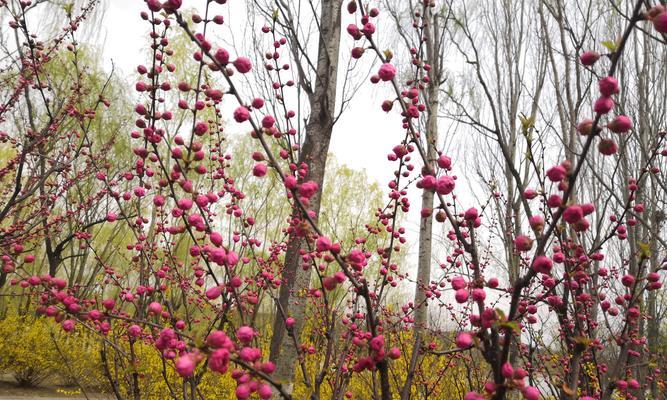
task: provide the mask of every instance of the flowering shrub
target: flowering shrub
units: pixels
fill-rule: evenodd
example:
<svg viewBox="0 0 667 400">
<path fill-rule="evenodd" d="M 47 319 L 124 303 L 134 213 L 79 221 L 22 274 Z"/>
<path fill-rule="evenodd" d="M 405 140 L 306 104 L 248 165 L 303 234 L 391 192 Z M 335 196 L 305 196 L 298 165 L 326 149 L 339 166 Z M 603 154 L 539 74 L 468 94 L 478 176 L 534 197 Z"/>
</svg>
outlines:
<svg viewBox="0 0 667 400">
<path fill-rule="evenodd" d="M 234 48 L 224 37 L 226 0 L 202 0 L 202 9 L 185 12 L 182 0 L 147 0 L 137 20 L 148 28 L 149 55 L 135 67 L 133 107 L 118 116 L 132 158 L 107 159 L 116 139 L 104 140 L 100 114 L 110 106 L 106 83 L 99 88 L 88 81 L 76 33 L 99 1 L 64 7 L 67 20 L 57 37 L 42 42 L 32 32 L 27 14 L 41 3 L 0 0 L 16 38 L 16 59 L 6 65 L 8 85 L 0 110 L 0 123 L 15 123 L 1 138 L 8 154 L 0 178 L 6 183 L 0 208 L 1 285 L 32 302 L 37 312 L 73 337 L 98 338 L 92 347 L 106 386 L 118 398 L 368 398 L 453 397 L 467 400 L 554 397 L 579 400 L 644 397 L 664 391 L 664 375 L 655 345 L 660 336 L 657 306 L 664 279 L 664 188 L 660 166 L 667 154 L 663 121 L 655 121 L 662 86 L 646 84 L 647 72 L 628 73 L 627 51 L 648 58 L 650 47 L 664 57 L 665 7 L 638 0 L 629 3 L 624 13 L 602 14 L 620 25 L 618 41 L 603 43 L 610 53 L 587 50 L 590 18 L 584 15 L 582 40 L 561 14 L 571 15 L 569 7 L 541 1 L 528 13 L 520 1 L 501 7 L 509 40 L 499 40 L 493 29 L 495 68 L 486 66 L 465 5 L 423 1 L 408 9 L 410 23 L 401 23 L 401 13 L 390 13 L 407 48 L 395 51 L 384 49 L 378 27 L 384 12 L 372 2 L 322 2 L 310 25 L 300 18 L 301 7 L 282 2 L 256 10 L 262 26 L 253 33 L 254 50 Z M 396 123 L 386 158 L 391 167 L 383 196 L 361 175 L 327 161 L 333 128 L 348 100 L 338 95 L 338 65 L 342 58 L 354 72 L 361 62 L 374 63 L 368 80 L 389 98 L 377 105 Z M 458 156 L 437 149 L 440 96 L 448 96 L 447 115 L 491 143 L 486 151 L 465 146 Z M 526 63 L 513 18 L 539 14 L 541 41 L 535 59 L 535 93 L 526 101 L 521 81 Z M 441 42 L 449 36 L 478 84 L 462 89 L 471 99 L 440 87 L 445 81 Z M 417 279 L 408 269 L 405 218 L 411 210 L 411 192 L 422 196 Z M 49 376 L 53 354 L 40 359 L 13 357 L 9 367 L 28 383 Z M 480 154 L 494 161 L 478 197 L 464 194 L 475 178 L 465 172 Z M 318 29 L 317 57 L 301 38 L 311 25 Z M 73 70 L 61 77 L 53 66 L 56 54 L 71 62 Z M 560 123 L 542 103 L 542 89 L 552 94 Z M 229 130 L 240 130 L 250 142 L 233 143 Z M 442 251 L 435 266 L 430 245 L 436 239 Z M 456 28 L 436 29 L 450 12 Z M 566 90 L 561 89 L 558 58 L 565 66 Z M 555 51 L 548 36 L 559 33 L 562 49 Z M 442 236 L 433 232 L 433 222 L 443 223 Z M 415 286 L 414 302 L 402 290 Z M 529 116 L 517 112 L 526 103 L 532 111 Z M 641 100 L 633 105 L 633 86 Z"/>
</svg>

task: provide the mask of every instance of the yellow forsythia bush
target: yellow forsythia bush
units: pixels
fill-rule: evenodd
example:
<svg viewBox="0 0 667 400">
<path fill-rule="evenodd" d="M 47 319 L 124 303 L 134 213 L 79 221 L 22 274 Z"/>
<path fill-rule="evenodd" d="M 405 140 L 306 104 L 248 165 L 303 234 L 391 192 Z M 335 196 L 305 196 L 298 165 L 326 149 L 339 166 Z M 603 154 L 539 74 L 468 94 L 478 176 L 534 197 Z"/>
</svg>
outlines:
<svg viewBox="0 0 667 400">
<path fill-rule="evenodd" d="M 70 386 L 77 382 L 85 387 L 99 388 L 104 385 L 102 372 L 97 354 L 98 342 L 94 335 L 84 332 L 66 333 L 56 324 L 51 320 L 31 315 L 19 316 L 15 314 L 10 314 L 0 320 L 0 356 L 0 372 L 12 374 L 19 384 L 28 386 L 40 384 L 46 380 L 50 380 Z"/>
<path fill-rule="evenodd" d="M 0 373 L 12 374 L 20 384 L 35 385 L 45 382 L 64 387 L 83 387 L 88 391 L 112 393 L 113 389 L 107 377 L 102 356 L 103 342 L 100 336 L 81 327 L 68 334 L 53 320 L 32 315 L 21 316 L 10 314 L 0 320 Z M 178 376 L 170 363 L 164 361 L 157 350 L 151 345 L 141 342 L 135 342 L 131 350 L 127 341 L 113 339 L 116 334 L 112 331 L 107 338 L 115 343 L 104 347 L 107 369 L 119 392 L 126 398 L 133 398 L 133 377 L 135 373 L 139 384 L 140 398 L 153 400 L 172 398 L 172 394 L 183 399 L 183 390 L 191 394 L 192 390 L 205 399 L 219 399 L 234 398 L 236 383 L 229 374 L 222 375 L 206 370 L 202 364 L 195 373 L 197 385 L 191 385 Z M 464 379 L 465 370 L 461 361 L 446 357 L 426 355 L 419 365 L 412 388 L 413 398 L 461 398 L 460 384 Z M 354 374 L 346 389 L 354 399 L 371 399 L 373 383 L 370 372 Z M 392 377 L 393 391 L 397 394 L 406 377 L 409 361 L 405 353 L 399 360 L 391 361 L 401 365 L 394 371 L 403 371 Z M 307 358 L 306 371 L 312 381 L 324 361 L 324 354 L 316 353 Z M 303 384 L 301 368 L 297 368 L 297 377 L 294 398 L 308 398 L 312 390 Z M 329 381 L 335 373 L 330 372 L 321 386 L 320 398 L 330 398 L 332 394 Z M 411 344 L 411 333 L 403 332 L 397 341 Z M 262 338 L 261 345 L 266 356 L 269 351 L 268 338 Z M 132 352 L 135 356 L 135 363 L 130 363 L 126 356 Z M 307 346 L 320 344 L 307 342 L 310 335 L 306 334 L 303 342 Z M 313 327 L 307 326 L 306 333 Z"/>
</svg>

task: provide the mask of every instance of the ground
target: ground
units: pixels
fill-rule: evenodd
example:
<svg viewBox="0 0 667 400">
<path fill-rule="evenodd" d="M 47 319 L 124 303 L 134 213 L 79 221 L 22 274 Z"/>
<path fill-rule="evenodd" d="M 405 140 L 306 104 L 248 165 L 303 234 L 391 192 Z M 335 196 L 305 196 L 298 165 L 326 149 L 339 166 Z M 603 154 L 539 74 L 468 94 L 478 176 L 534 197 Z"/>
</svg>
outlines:
<svg viewBox="0 0 667 400">
<path fill-rule="evenodd" d="M 80 399 L 101 400 L 112 399 L 112 396 L 96 393 L 87 393 L 87 398 L 78 388 L 72 387 L 65 388 L 46 385 L 42 385 L 38 387 L 22 387 L 17 385 L 11 378 L 4 376 L 0 376 L 0 400 L 27 400 L 31 399 L 46 400 Z"/>
</svg>

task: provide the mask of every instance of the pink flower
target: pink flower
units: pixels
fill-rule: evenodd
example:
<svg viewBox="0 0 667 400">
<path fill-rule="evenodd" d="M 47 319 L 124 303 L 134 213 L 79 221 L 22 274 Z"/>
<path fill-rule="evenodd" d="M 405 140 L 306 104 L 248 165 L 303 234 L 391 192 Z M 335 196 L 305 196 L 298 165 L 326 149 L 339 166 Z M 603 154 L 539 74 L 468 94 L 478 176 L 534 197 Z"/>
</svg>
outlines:
<svg viewBox="0 0 667 400">
<path fill-rule="evenodd" d="M 219 348 L 211 353 L 208 360 L 208 366 L 212 371 L 217 372 L 222 374 L 226 373 L 229 366 L 230 354 L 228 350 L 224 348 Z"/>
<path fill-rule="evenodd" d="M 419 183 L 423 189 L 430 190 L 434 190 L 436 186 L 436 178 L 431 175 L 427 175 L 423 177 L 423 178 Z"/>
<path fill-rule="evenodd" d="M 328 237 L 324 236 L 320 236 L 316 241 L 316 250 L 319 252 L 323 252 L 327 251 L 331 249 L 332 243 L 330 239 Z"/>
<path fill-rule="evenodd" d="M 611 121 L 607 124 L 607 128 L 611 131 L 615 133 L 625 133 L 631 130 L 633 126 L 632 121 L 630 118 L 624 115 L 620 115 L 616 117 Z"/>
<path fill-rule="evenodd" d="M 606 114 L 614 108 L 615 104 L 612 98 L 607 96 L 603 96 L 599 98 L 598 98 L 594 104 L 593 108 L 596 113 L 601 114 Z"/>
<path fill-rule="evenodd" d="M 462 332 L 457 335 L 456 340 L 456 344 L 458 348 L 462 349 L 466 349 L 472 346 L 473 342 L 472 336 L 468 333 L 466 332 Z"/>
<path fill-rule="evenodd" d="M 395 77 L 396 73 L 396 69 L 392 64 L 388 63 L 383 63 L 378 72 L 378 75 L 382 81 L 390 81 Z"/>
<path fill-rule="evenodd" d="M 196 366 L 196 362 L 194 354 L 190 353 L 187 353 L 182 356 L 176 360 L 175 365 L 175 369 L 178 374 L 183 377 L 188 377 L 192 376 Z"/>
<path fill-rule="evenodd" d="M 616 78 L 612 76 L 608 76 L 603 78 L 599 81 L 599 90 L 603 97 L 610 97 L 615 94 L 619 92 L 618 82 Z"/>
<path fill-rule="evenodd" d="M 151 302 L 148 306 L 148 312 L 151 314 L 160 314 L 162 311 L 162 307 L 160 303 L 156 302 Z"/>
<path fill-rule="evenodd" d="M 242 326 L 237 330 L 236 335 L 238 340 L 244 343 L 248 343 L 252 341 L 253 338 L 255 333 L 253 329 L 251 327 L 247 326 Z"/>
<path fill-rule="evenodd" d="M 635 282 L 635 277 L 631 275 L 627 274 L 629 275 L 624 275 L 621 279 L 622 284 L 627 287 L 631 287 Z"/>
<path fill-rule="evenodd" d="M 371 339 L 370 343 L 370 347 L 373 351 L 378 352 L 384 348 L 384 339 L 382 335 L 379 335 Z"/>
<path fill-rule="evenodd" d="M 193 205 L 193 201 L 191 199 L 187 198 L 182 198 L 177 201 L 177 205 L 179 209 L 186 211 L 191 209 Z"/>
<path fill-rule="evenodd" d="M 235 393 L 238 400 L 245 400 L 249 398 L 251 393 L 251 391 L 248 385 L 246 384 L 241 384 L 237 386 Z"/>
<path fill-rule="evenodd" d="M 239 352 L 239 357 L 243 360 L 247 362 L 254 362 L 258 360 L 261 356 L 261 350 L 260 350 L 256 348 L 247 347 L 243 347 Z"/>
<path fill-rule="evenodd" d="M 75 326 L 75 325 L 74 321 L 70 320 L 63 320 L 61 324 L 62 328 L 67 332 L 70 332 L 74 330 Z"/>
<path fill-rule="evenodd" d="M 209 238 L 212 244 L 213 244 L 216 246 L 221 246 L 222 244 L 222 235 L 218 232 L 217 232 L 214 231 L 209 234 Z"/>
<path fill-rule="evenodd" d="M 349 24 L 346 29 L 346 30 L 350 36 L 351 36 L 356 40 L 360 39 L 363 36 L 358 26 L 354 24 Z"/>
<path fill-rule="evenodd" d="M 437 163 L 439 167 L 446 170 L 450 170 L 452 161 L 451 158 L 445 155 L 439 155 L 441 156 L 437 159 Z"/>
<path fill-rule="evenodd" d="M 453 178 L 447 175 L 445 175 L 437 179 L 435 187 L 437 193 L 443 195 L 450 194 L 454 190 L 455 186 L 455 182 Z"/>
<path fill-rule="evenodd" d="M 241 123 L 247 121 L 249 118 L 249 110 L 245 107 L 241 106 L 236 109 L 233 114 L 233 117 L 236 122 Z"/>
<path fill-rule="evenodd" d="M 229 63 L 229 59 L 230 57 L 228 51 L 224 49 L 220 48 L 221 49 L 218 49 L 214 55 L 215 60 L 220 64 L 223 66 L 227 65 Z"/>
<path fill-rule="evenodd" d="M 577 131 L 582 135 L 587 136 L 585 135 L 590 135 L 592 132 L 594 121 L 591 119 L 583 119 L 577 126 Z"/>
<path fill-rule="evenodd" d="M 477 209 L 473 207 L 465 211 L 464 215 L 464 219 L 467 221 L 470 220 L 474 220 L 478 218 L 479 214 Z"/>
<path fill-rule="evenodd" d="M 514 243 L 516 250 L 522 252 L 528 251 L 532 248 L 533 244 L 533 240 L 527 236 L 523 235 L 520 235 L 515 238 Z"/>
<path fill-rule="evenodd" d="M 208 335 L 206 341 L 209 346 L 215 348 L 219 348 L 228 346 L 231 342 L 228 337 L 224 332 L 220 331 L 214 331 Z"/>
<path fill-rule="evenodd" d="M 318 189 L 318 185 L 316 182 L 312 181 L 308 181 L 303 183 L 299 186 L 298 191 L 300 195 L 307 198 L 311 198 L 316 193 Z"/>
<path fill-rule="evenodd" d="M 271 398 L 272 396 L 272 391 L 271 387 L 267 384 L 260 384 L 257 391 L 258 396 L 263 400 L 267 400 Z"/>
<path fill-rule="evenodd" d="M 553 182 L 559 182 L 563 180 L 566 176 L 567 171 L 566 170 L 562 165 L 557 165 L 547 170 L 546 174 L 549 179 Z"/>
<path fill-rule="evenodd" d="M 525 199 L 530 200 L 535 198 L 538 194 L 536 190 L 529 188 L 528 188 L 524 190 L 523 195 Z"/>
<path fill-rule="evenodd" d="M 469 294 L 467 290 L 465 289 L 460 289 L 455 292 L 455 300 L 459 303 L 461 304 L 466 302 L 468 300 Z"/>
<path fill-rule="evenodd" d="M 284 184 L 287 189 L 291 190 L 296 189 L 297 185 L 297 178 L 292 175 L 287 175 L 284 180 Z"/>
<path fill-rule="evenodd" d="M 533 263 L 532 267 L 535 272 L 546 274 L 550 274 L 553 264 L 552 260 L 546 256 L 543 255 L 536 257 Z"/>
<path fill-rule="evenodd" d="M 110 310 L 114 308 L 115 306 L 115 300 L 113 299 L 106 299 L 102 301 L 102 304 L 105 309 Z"/>
<path fill-rule="evenodd" d="M 482 301 L 484 301 L 486 297 L 486 291 L 485 293 L 484 289 L 478 288 L 474 288 L 472 292 L 472 299 L 477 302 Z"/>
<path fill-rule="evenodd" d="M 540 394 L 539 390 L 536 388 L 531 386 L 527 386 L 522 390 L 522 394 L 523 394 L 525 400 L 539 400 Z"/>
<path fill-rule="evenodd" d="M 328 276 L 323 278 L 322 283 L 323 286 L 326 290 L 331 291 L 335 289 L 338 283 L 336 279 L 332 277 Z"/>
<path fill-rule="evenodd" d="M 205 294 L 208 299 L 213 300 L 217 299 L 221 294 L 221 290 L 219 286 L 215 286 L 208 289 Z"/>
<path fill-rule="evenodd" d="M 162 4 L 162 8 L 166 11 L 169 12 L 173 12 L 179 9 L 182 5 L 182 0 L 167 0 Z"/>
<path fill-rule="evenodd" d="M 452 288 L 455 290 L 459 290 L 465 288 L 467 284 L 465 280 L 462 276 L 457 276 L 453 278 L 452 277 L 451 285 L 452 283 Z"/>
<path fill-rule="evenodd" d="M 239 57 L 233 62 L 234 66 L 237 70 L 239 72 L 243 74 L 248 72 L 252 69 L 252 65 L 251 61 L 247 58 L 243 57 Z"/>
<path fill-rule="evenodd" d="M 594 51 L 588 51 L 583 53 L 580 57 L 580 61 L 583 65 L 590 66 L 594 65 L 598 60 L 600 58 L 600 54 Z"/>
<path fill-rule="evenodd" d="M 547 200 L 547 206 L 551 208 L 557 208 L 561 207 L 563 201 L 561 196 L 557 194 L 552 194 Z"/>
<path fill-rule="evenodd" d="M 572 224 L 576 223 L 583 218 L 584 214 L 582 207 L 577 205 L 573 205 L 566 208 L 563 213 L 563 218 L 567 223 Z"/>
<path fill-rule="evenodd" d="M 128 329 L 128 335 L 131 337 L 136 337 L 140 336 L 142 331 L 141 327 L 135 324 L 132 324 Z"/>
<path fill-rule="evenodd" d="M 262 121 L 262 125 L 265 129 L 269 129 L 273 127 L 275 123 L 275 119 L 274 117 L 270 115 L 267 115 L 263 117 Z"/>
<path fill-rule="evenodd" d="M 501 370 L 502 375 L 507 379 L 511 378 L 513 376 L 514 372 L 514 370 L 511 364 L 507 362 L 502 365 Z"/>
</svg>

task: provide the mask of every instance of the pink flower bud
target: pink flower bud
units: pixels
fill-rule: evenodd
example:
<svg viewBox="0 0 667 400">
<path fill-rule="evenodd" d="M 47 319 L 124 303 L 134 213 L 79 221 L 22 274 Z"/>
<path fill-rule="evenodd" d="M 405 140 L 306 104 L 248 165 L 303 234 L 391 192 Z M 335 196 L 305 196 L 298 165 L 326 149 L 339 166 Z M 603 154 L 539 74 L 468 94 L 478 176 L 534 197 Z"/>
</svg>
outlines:
<svg viewBox="0 0 667 400">
<path fill-rule="evenodd" d="M 472 346 L 473 341 L 472 337 L 469 333 L 463 332 L 462 332 L 457 335 L 456 340 L 456 344 L 458 348 L 462 349 L 466 349 Z"/>
<path fill-rule="evenodd" d="M 388 354 L 387 354 L 390 359 L 395 360 L 400 358 L 401 356 L 401 352 L 399 348 L 395 347 L 394 347 L 389 350 Z"/>
<path fill-rule="evenodd" d="M 148 306 L 148 312 L 151 314 L 161 314 L 162 312 L 162 307 L 160 303 L 156 302 L 151 302 Z"/>
<path fill-rule="evenodd" d="M 262 177 L 266 175 L 267 171 L 267 166 L 262 163 L 258 163 L 254 165 L 252 172 L 253 176 L 258 177 Z"/>
<path fill-rule="evenodd" d="M 247 326 L 243 326 L 238 329 L 236 333 L 237 339 L 243 343 L 247 343 L 251 342 L 253 338 L 255 333 L 253 329 L 251 327 Z"/>
<path fill-rule="evenodd" d="M 457 277 L 452 278 L 451 285 L 452 283 L 452 288 L 455 290 L 459 290 L 465 288 L 467 284 L 464 278 L 460 276 L 455 276 Z"/>
<path fill-rule="evenodd" d="M 512 378 L 513 374 L 514 374 L 514 370 L 512 366 L 509 362 L 507 362 L 502 365 L 501 370 L 502 375 L 507 379 Z"/>
<path fill-rule="evenodd" d="M 174 365 L 176 371 L 180 376 L 184 377 L 188 377 L 192 376 L 196 366 L 195 357 L 192 353 L 186 353 L 177 360 Z"/>
<path fill-rule="evenodd" d="M 238 57 L 233 63 L 234 67 L 238 70 L 237 71 L 243 74 L 248 72 L 252 69 L 252 65 L 251 61 L 247 58 L 243 57 Z"/>
<path fill-rule="evenodd" d="M 567 171 L 566 170 L 562 165 L 556 165 L 547 170 L 546 174 L 549 180 L 553 182 L 559 182 L 563 180 L 566 176 Z"/>
<path fill-rule="evenodd" d="M 615 104 L 612 98 L 606 96 L 602 96 L 595 101 L 594 106 L 593 108 L 596 113 L 601 114 L 606 114 L 614 108 Z"/>
<path fill-rule="evenodd" d="M 592 132 L 594 121 L 591 119 L 583 119 L 577 126 L 577 131 L 582 135 L 587 136 L 585 135 L 590 135 Z"/>
<path fill-rule="evenodd" d="M 633 126 L 632 122 L 630 118 L 624 115 L 620 115 L 616 117 L 611 121 L 607 124 L 607 128 L 611 131 L 615 133 L 625 133 L 631 130 Z"/>
<path fill-rule="evenodd" d="M 439 155 L 441 156 L 437 159 L 437 163 L 440 168 L 447 170 L 451 170 L 451 165 L 452 161 L 451 158 L 445 155 Z"/>
<path fill-rule="evenodd" d="M 215 60 L 220 64 L 223 66 L 228 65 L 230 56 L 227 50 L 221 48 L 219 49 L 218 49 L 214 55 Z"/>
<path fill-rule="evenodd" d="M 465 289 L 460 289 L 456 291 L 455 296 L 455 300 L 459 303 L 461 304 L 466 302 L 468 300 L 469 294 L 467 290 Z"/>
<path fill-rule="evenodd" d="M 533 244 L 533 240 L 527 236 L 523 235 L 520 235 L 515 238 L 514 243 L 515 247 L 519 252 L 523 252 L 528 251 L 532 248 Z"/>
<path fill-rule="evenodd" d="M 454 190 L 455 186 L 455 182 L 453 178 L 447 175 L 439 177 L 436 182 L 435 189 L 438 194 L 445 195 L 450 194 Z"/>
<path fill-rule="evenodd" d="M 599 88 L 600 92 L 603 97 L 610 97 L 615 94 L 619 92 L 618 82 L 616 78 L 612 76 L 608 76 L 603 78 L 599 82 Z"/>
<path fill-rule="evenodd" d="M 601 139 L 598 145 L 598 149 L 601 154 L 608 156 L 612 155 L 617 153 L 618 149 L 618 146 L 613 139 Z"/>
<path fill-rule="evenodd" d="M 233 117 L 236 122 L 241 123 L 247 121 L 249 118 L 249 110 L 245 107 L 241 106 L 236 109 L 233 114 Z"/>
<path fill-rule="evenodd" d="M 539 390 L 537 388 L 530 386 L 526 386 L 522 391 L 523 396 L 525 400 L 539 400 L 540 394 Z"/>
<path fill-rule="evenodd" d="M 583 65 L 590 66 L 594 65 L 599 59 L 601 55 L 594 51 L 588 51 L 583 53 L 580 57 L 580 61 Z"/>
<path fill-rule="evenodd" d="M 652 21 L 655 30 L 660 33 L 667 34 L 667 11 L 663 11 L 663 12 L 654 17 Z"/>
</svg>

